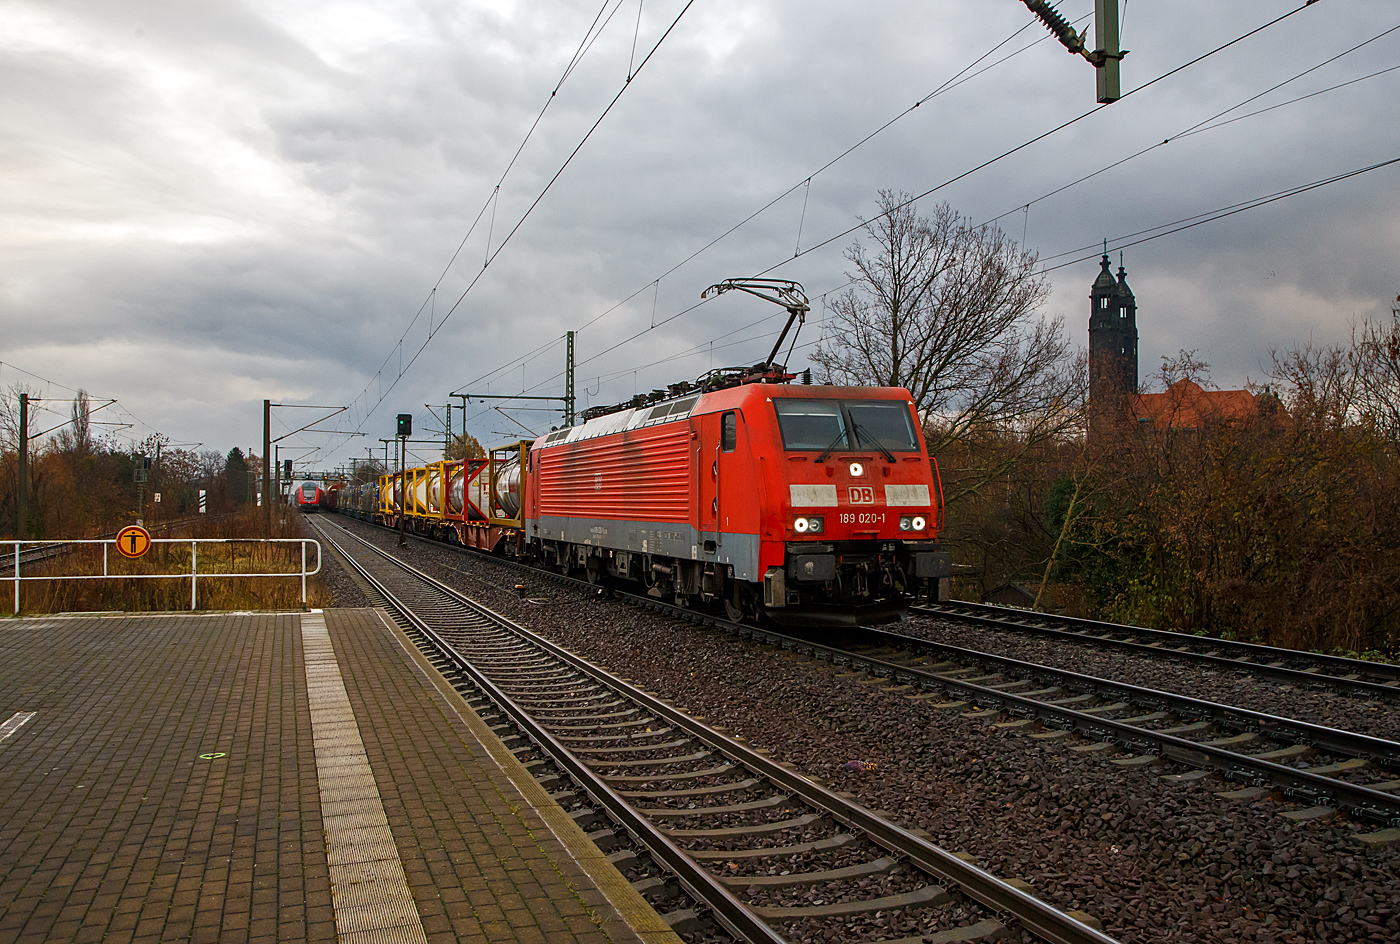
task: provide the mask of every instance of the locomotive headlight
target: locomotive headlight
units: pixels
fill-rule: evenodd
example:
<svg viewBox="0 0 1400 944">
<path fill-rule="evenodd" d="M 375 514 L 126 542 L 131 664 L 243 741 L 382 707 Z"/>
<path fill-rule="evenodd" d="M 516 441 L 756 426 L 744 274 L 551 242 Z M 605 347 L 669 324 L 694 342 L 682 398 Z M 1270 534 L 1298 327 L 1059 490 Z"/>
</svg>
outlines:
<svg viewBox="0 0 1400 944">
<path fill-rule="evenodd" d="M 820 517 L 812 517 L 808 519 L 809 533 L 818 534 L 823 531 L 823 519 Z"/>
<path fill-rule="evenodd" d="M 817 534 L 823 532 L 823 519 L 820 517 L 799 517 L 794 519 L 792 526 L 793 530 L 798 533 L 808 533 Z"/>
<path fill-rule="evenodd" d="M 921 516 L 915 516 L 912 520 L 912 529 L 916 531 L 921 531 L 925 530 L 926 524 L 926 520 Z"/>
<path fill-rule="evenodd" d="M 863 476 L 864 471 L 862 463 L 857 462 L 852 462 L 849 467 L 849 472 L 851 476 L 857 478 Z"/>
<path fill-rule="evenodd" d="M 809 522 L 807 518 L 799 517 L 794 520 L 793 529 L 799 533 L 806 533 L 809 528 Z"/>
<path fill-rule="evenodd" d="M 911 517 L 905 516 L 899 519 L 899 530 L 904 531 L 910 530 L 912 526 Z"/>
</svg>

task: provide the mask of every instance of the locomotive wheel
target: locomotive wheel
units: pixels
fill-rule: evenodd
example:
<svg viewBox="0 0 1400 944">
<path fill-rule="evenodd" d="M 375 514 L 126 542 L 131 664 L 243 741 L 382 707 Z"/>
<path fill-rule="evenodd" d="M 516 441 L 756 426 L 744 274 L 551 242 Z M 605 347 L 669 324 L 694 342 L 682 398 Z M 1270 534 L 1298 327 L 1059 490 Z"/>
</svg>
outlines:
<svg viewBox="0 0 1400 944">
<path fill-rule="evenodd" d="M 738 583 L 732 580 L 727 580 L 723 597 L 723 603 L 726 616 L 731 622 L 740 623 L 751 617 L 745 605 L 748 601 L 743 587 Z"/>
<path fill-rule="evenodd" d="M 586 579 L 591 585 L 599 586 L 603 584 L 607 575 L 600 558 L 594 557 L 590 557 L 586 569 Z"/>
</svg>

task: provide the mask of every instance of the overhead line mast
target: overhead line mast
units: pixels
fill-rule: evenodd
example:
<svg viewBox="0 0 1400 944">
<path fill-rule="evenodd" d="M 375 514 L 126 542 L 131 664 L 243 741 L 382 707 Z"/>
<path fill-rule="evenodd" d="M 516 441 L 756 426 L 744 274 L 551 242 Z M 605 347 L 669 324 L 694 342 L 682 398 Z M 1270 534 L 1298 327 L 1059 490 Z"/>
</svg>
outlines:
<svg viewBox="0 0 1400 944">
<path fill-rule="evenodd" d="M 1119 18 L 1117 0 L 1095 0 L 1095 19 L 1096 49 L 1090 52 L 1085 45 L 1088 29 L 1079 34 L 1047 0 L 1023 0 L 1024 4 L 1040 19 L 1070 53 L 1080 55 L 1096 67 L 1097 81 L 1097 101 L 1103 104 L 1112 103 L 1121 98 L 1120 73 L 1119 63 L 1128 51 L 1119 49 Z"/>
</svg>

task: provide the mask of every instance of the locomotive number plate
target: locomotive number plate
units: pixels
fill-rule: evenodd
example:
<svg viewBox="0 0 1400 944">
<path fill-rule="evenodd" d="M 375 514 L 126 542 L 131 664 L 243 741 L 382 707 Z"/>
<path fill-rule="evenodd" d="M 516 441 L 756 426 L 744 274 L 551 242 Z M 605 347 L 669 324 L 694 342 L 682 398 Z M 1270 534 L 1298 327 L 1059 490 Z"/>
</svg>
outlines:
<svg viewBox="0 0 1400 944">
<path fill-rule="evenodd" d="M 849 501 L 851 505 L 868 504 L 874 504 L 875 500 L 873 487 L 869 486 L 851 486 L 849 489 Z"/>
<path fill-rule="evenodd" d="M 860 524 L 864 525 L 875 524 L 884 524 L 886 520 L 885 513 L 842 513 L 838 516 L 840 524 Z"/>
</svg>

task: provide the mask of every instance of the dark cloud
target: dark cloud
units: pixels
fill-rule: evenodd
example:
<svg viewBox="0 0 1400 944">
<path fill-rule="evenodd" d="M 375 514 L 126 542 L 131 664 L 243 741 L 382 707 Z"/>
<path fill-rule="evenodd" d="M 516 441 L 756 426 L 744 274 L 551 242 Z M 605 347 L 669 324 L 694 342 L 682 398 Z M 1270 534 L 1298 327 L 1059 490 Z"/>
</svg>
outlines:
<svg viewBox="0 0 1400 944">
<path fill-rule="evenodd" d="M 805 186 L 806 177 L 1023 27 L 1030 17 L 1017 0 L 947 0 L 859 7 L 725 0 L 697 3 L 486 272 L 482 268 L 684 3 L 671 0 L 621 6 L 556 96 L 550 95 L 600 5 L 579 3 L 172 3 L 11 3 L 1 15 L 0 292 L 8 363 L 113 397 L 176 440 L 247 446 L 260 441 L 260 400 L 349 403 L 368 438 L 327 440 L 320 456 L 334 463 L 388 432 L 393 413 L 422 410 L 460 388 L 560 393 L 564 331 L 578 330 L 580 397 L 605 403 L 726 363 L 753 362 L 767 353 L 781 312 L 731 294 L 668 322 L 717 280 L 765 270 L 802 281 L 818 302 L 797 354 L 819 335 L 822 294 L 842 286 L 848 236 L 792 259 L 872 212 L 880 188 L 925 192 L 1093 107 L 1093 69 L 1048 40 L 919 107 Z M 1395 156 L 1399 71 L 1164 145 L 1051 198 L 1042 195 L 1209 118 L 1397 23 L 1390 3 L 1342 0 L 1313 7 L 933 194 L 977 221 L 992 219 L 1047 258 Z M 1344 339 L 1353 320 L 1380 315 L 1397 292 L 1398 188 L 1395 167 L 1124 250 L 1139 302 L 1143 373 L 1180 348 L 1198 350 L 1224 386 L 1262 378 L 1270 347 Z M 1284 12 L 1270 1 L 1130 3 L 1124 17 L 1124 89 L 1132 89 Z M 1254 111 L 1400 63 L 1398 32 L 1232 113 Z M 1083 336 L 1095 259 L 1056 270 L 1048 311 Z M 517 428 L 498 414 L 473 414 L 472 429 L 488 441 Z M 494 200 L 491 191 L 545 101 L 550 107 Z M 774 206 L 688 263 L 675 266 L 794 185 Z M 983 63 L 1044 38 L 1033 25 Z M 367 421 L 363 418 L 414 355 L 419 359 Z M 1090 0 L 1062 0 L 1071 20 L 1091 10 Z M 519 413 L 519 422 L 545 429 L 547 416 Z"/>
</svg>

